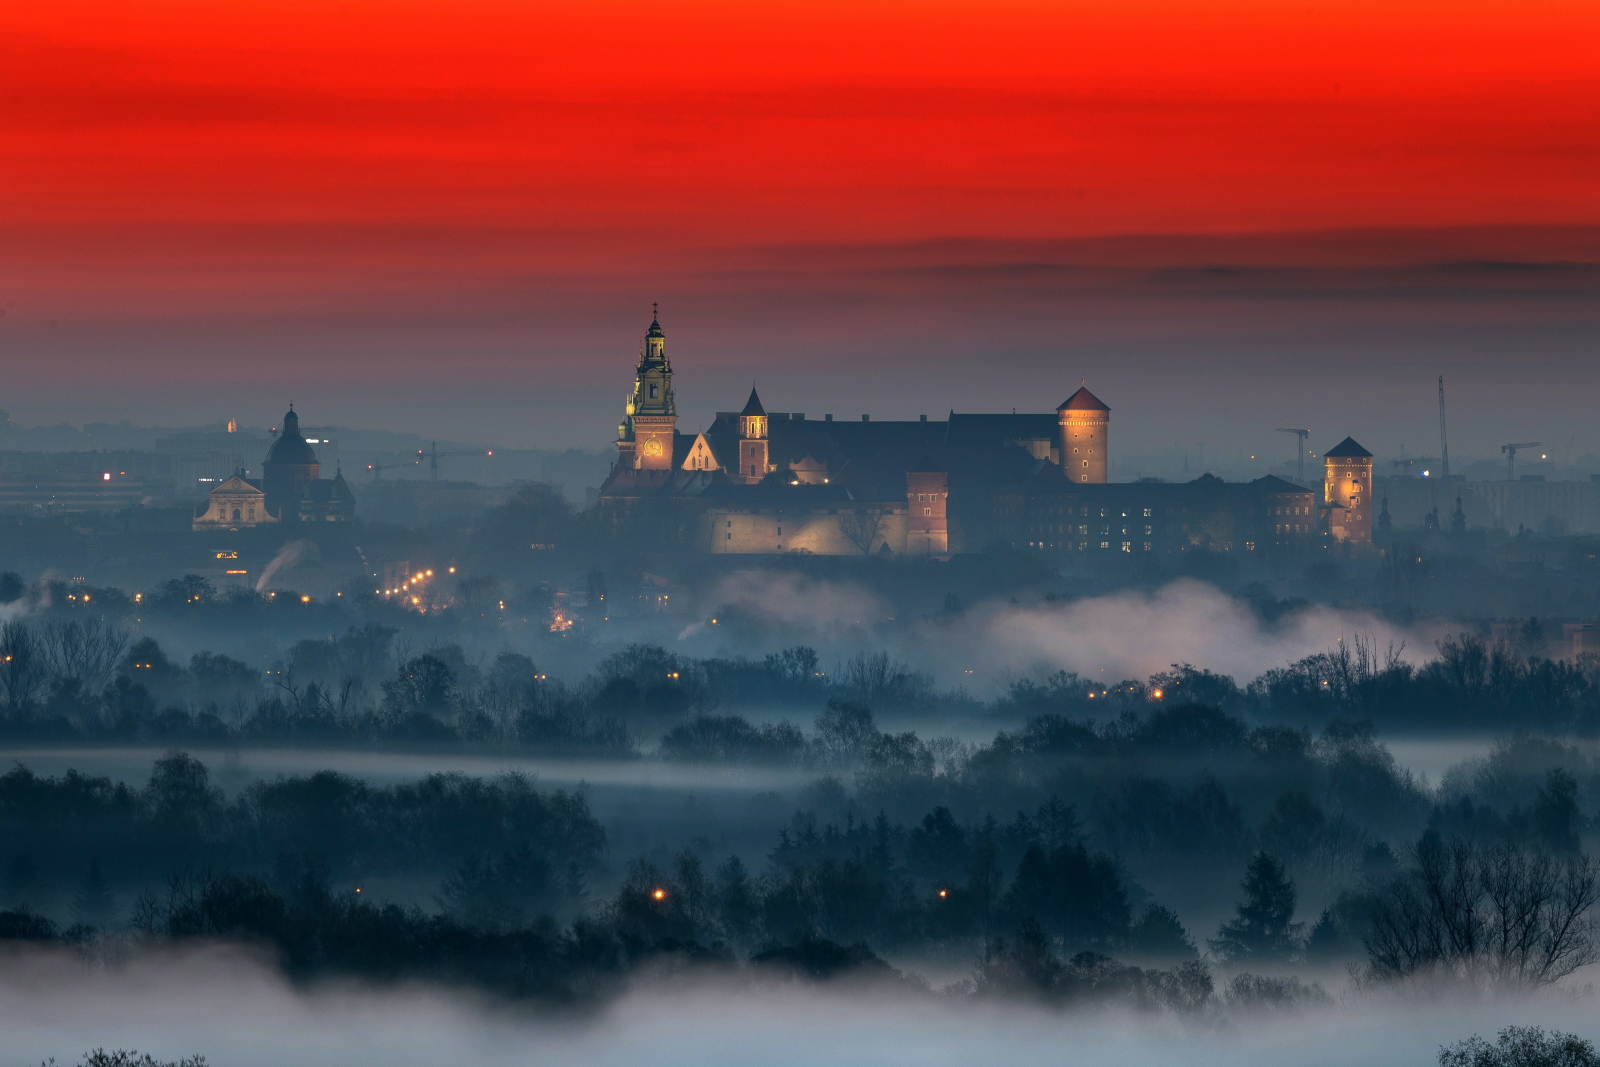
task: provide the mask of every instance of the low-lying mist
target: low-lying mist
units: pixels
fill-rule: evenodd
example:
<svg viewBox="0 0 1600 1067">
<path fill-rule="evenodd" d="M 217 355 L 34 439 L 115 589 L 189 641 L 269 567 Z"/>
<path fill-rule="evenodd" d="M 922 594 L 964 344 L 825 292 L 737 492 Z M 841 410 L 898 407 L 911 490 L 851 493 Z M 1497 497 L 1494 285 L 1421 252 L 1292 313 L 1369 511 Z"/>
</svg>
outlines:
<svg viewBox="0 0 1600 1067">
<path fill-rule="evenodd" d="M 1269 623 L 1262 620 L 1248 603 L 1200 580 L 1180 579 L 1151 590 L 1127 589 L 1099 596 L 1018 604 L 1014 601 L 987 600 L 930 618 L 897 620 L 894 608 L 863 586 L 755 569 L 728 577 L 705 598 L 711 612 L 733 610 L 785 645 L 804 640 L 835 659 L 858 653 L 863 643 L 881 644 L 946 685 L 962 685 L 981 693 L 1012 678 L 1068 670 L 1092 679 L 1143 678 L 1177 663 L 1193 663 L 1246 680 L 1361 635 L 1382 649 L 1393 648 L 1409 661 L 1421 662 L 1450 628 L 1436 621 L 1402 628 L 1370 612 L 1309 604 L 1291 609 Z M 677 641 L 690 643 L 712 631 L 706 622 L 697 622 L 675 634 Z"/>
<path fill-rule="evenodd" d="M 213 946 L 90 964 L 71 952 L 10 953 L 0 971 L 0 1017 L 9 1067 L 54 1058 L 70 1063 L 87 1048 L 136 1048 L 164 1059 L 203 1053 L 214 1067 L 250 1067 L 556 1063 L 578 1065 L 902 1064 L 929 1067 L 978 1063 L 1069 1063 L 1077 1067 L 1129 1064 L 1330 1067 L 1421 1067 L 1435 1063 L 1439 1046 L 1509 1025 L 1541 1025 L 1591 1036 L 1595 1006 L 1590 996 L 1469 1002 L 1414 995 L 1369 997 L 1356 993 L 1316 1006 L 1285 1010 L 1228 1008 L 1194 1018 L 1115 1010 L 1065 1012 L 1015 1003 L 977 1003 L 930 991 L 696 980 L 682 975 L 626 995 L 601 1012 L 582 1017 L 545 1015 L 457 992 L 419 985 L 381 988 L 356 983 L 297 988 L 282 980 L 263 958 L 237 948 Z"/>
</svg>

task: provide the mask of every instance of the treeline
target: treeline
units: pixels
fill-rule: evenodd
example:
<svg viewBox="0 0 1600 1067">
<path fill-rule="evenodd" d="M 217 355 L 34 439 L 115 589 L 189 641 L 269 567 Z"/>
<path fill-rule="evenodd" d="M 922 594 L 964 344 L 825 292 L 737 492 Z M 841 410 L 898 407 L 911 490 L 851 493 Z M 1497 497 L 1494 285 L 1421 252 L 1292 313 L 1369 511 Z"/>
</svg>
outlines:
<svg viewBox="0 0 1600 1067">
<path fill-rule="evenodd" d="M 1081 847 L 1030 845 L 1011 880 L 961 886 L 966 900 L 946 886 L 924 894 L 876 866 L 877 858 L 784 867 L 753 879 L 734 858 L 708 873 L 692 850 L 679 855 L 671 873 L 637 861 L 616 893 L 568 923 L 499 904 L 468 912 L 445 905 L 434 911 L 371 900 L 305 867 L 263 874 L 172 875 L 162 892 L 140 895 L 123 935 L 110 935 L 82 924 L 64 930 L 26 906 L 0 912 L 0 939 L 89 944 L 109 935 L 154 941 L 231 940 L 268 945 L 295 980 L 353 976 L 387 982 L 419 979 L 472 985 L 504 995 L 567 1005 L 596 1003 L 642 974 L 763 974 L 780 978 L 858 978 L 926 988 L 883 962 L 885 950 L 936 948 L 977 917 L 985 895 L 1006 935 L 972 929 L 979 950 L 971 978 L 948 991 L 974 996 L 1024 996 L 1059 1004 L 1110 1003 L 1194 1014 L 1224 1003 L 1280 1007 L 1325 1000 L 1328 994 L 1283 972 L 1304 963 L 1351 963 L 1368 984 L 1429 982 L 1499 993 L 1549 987 L 1600 958 L 1592 916 L 1597 896 L 1596 866 L 1585 857 L 1560 860 L 1540 852 L 1443 840 L 1426 833 L 1403 871 L 1364 890 L 1354 939 L 1335 955 L 1317 945 L 1327 914 L 1306 939 L 1294 916 L 1296 887 L 1273 857 L 1261 852 L 1248 864 L 1235 917 L 1222 925 L 1203 960 L 1174 915 L 1154 904 L 1130 927 L 1124 893 L 1111 863 Z M 1219 961 L 1235 973 L 1219 997 L 1211 969 Z"/>
<path fill-rule="evenodd" d="M 1184 664 L 1149 677 L 1104 684 L 1067 672 L 1016 681 L 987 706 L 960 691 L 940 693 L 930 677 L 882 653 L 861 653 L 828 668 L 809 647 L 797 646 L 759 658 L 690 658 L 654 645 L 631 645 L 606 657 L 589 676 L 573 681 L 550 676 L 529 657 L 507 649 L 487 664 L 471 660 L 459 645 L 444 643 L 418 648 L 399 639 L 399 629 L 375 623 L 347 627 L 339 636 L 298 641 L 266 671 L 210 651 L 177 663 L 150 637 L 133 642 L 118 625 L 85 616 L 11 621 L 0 627 L 0 737 L 36 740 L 108 739 L 160 743 L 408 743 L 510 746 L 556 753 L 625 756 L 654 752 L 667 760 L 814 765 L 821 750 L 791 722 L 750 720 L 750 708 L 791 714 L 848 704 L 883 714 L 953 713 L 1002 721 L 1073 721 L 1111 737 L 1123 716 L 1142 717 L 1166 705 L 1201 703 L 1249 721 L 1318 729 L 1336 721 L 1368 722 L 1377 730 L 1433 727 L 1532 730 L 1589 737 L 1600 727 L 1600 658 L 1546 659 L 1538 642 L 1494 642 L 1465 633 L 1441 640 L 1436 658 L 1418 667 L 1358 636 L 1240 686 L 1232 678 Z"/>
<path fill-rule="evenodd" d="M 19 764 L 0 777 L 0 831 L 5 895 L 11 902 L 65 900 L 76 920 L 96 925 L 122 913 L 131 888 L 163 879 L 174 870 L 265 870 L 287 879 L 313 875 L 353 889 L 369 877 L 422 878 L 462 909 L 472 909 L 485 881 L 515 885 L 517 908 L 559 914 L 583 906 L 588 878 L 603 869 L 605 834 L 580 793 L 537 791 L 527 779 L 513 774 L 488 780 L 455 774 L 433 774 L 415 783 L 383 787 L 332 772 L 254 782 L 228 803 L 202 763 L 180 752 L 156 761 L 144 788 L 70 771 L 59 777 L 41 777 Z"/>
</svg>

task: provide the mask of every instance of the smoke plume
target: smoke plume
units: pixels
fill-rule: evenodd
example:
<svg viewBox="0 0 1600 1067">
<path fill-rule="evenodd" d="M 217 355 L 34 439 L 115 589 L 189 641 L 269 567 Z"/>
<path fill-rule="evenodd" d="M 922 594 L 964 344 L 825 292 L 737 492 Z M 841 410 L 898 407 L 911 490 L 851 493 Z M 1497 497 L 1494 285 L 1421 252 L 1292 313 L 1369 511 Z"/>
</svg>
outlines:
<svg viewBox="0 0 1600 1067">
<path fill-rule="evenodd" d="M 318 558 L 319 552 L 317 545 L 309 540 L 301 539 L 286 543 L 263 571 L 255 586 L 255 592 L 262 592 L 266 590 L 268 583 L 282 571 L 299 565 L 304 562 Z"/>
</svg>

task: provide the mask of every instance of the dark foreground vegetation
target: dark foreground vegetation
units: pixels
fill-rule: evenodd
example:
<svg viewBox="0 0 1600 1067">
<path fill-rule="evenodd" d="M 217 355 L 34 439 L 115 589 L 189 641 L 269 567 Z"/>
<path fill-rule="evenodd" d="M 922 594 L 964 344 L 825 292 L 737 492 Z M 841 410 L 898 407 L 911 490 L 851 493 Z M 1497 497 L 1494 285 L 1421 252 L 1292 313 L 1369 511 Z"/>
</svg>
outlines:
<svg viewBox="0 0 1600 1067">
<path fill-rule="evenodd" d="M 177 753 L 159 761 L 142 791 L 75 773 L 44 779 L 18 767 L 0 779 L 0 837 L 11 851 L 0 939 L 95 945 L 108 937 L 160 942 L 216 939 L 265 944 L 299 981 L 334 975 L 457 982 L 549 1004 L 594 1004 L 641 975 L 688 970 L 827 978 L 849 975 L 917 985 L 883 961 L 884 955 L 977 962 L 964 988 L 972 996 L 1024 996 L 1064 1003 L 1115 1001 L 1175 1012 L 1204 1012 L 1220 1002 L 1290 1004 L 1324 999 L 1321 988 L 1284 975 L 1300 967 L 1357 964 L 1365 982 L 1445 982 L 1479 990 L 1530 990 L 1554 984 L 1600 955 L 1595 933 L 1596 866 L 1569 841 L 1508 841 L 1491 829 L 1473 837 L 1429 827 L 1408 847 L 1369 846 L 1335 902 L 1310 924 L 1297 916 L 1299 887 L 1285 860 L 1266 848 L 1298 840 L 1280 829 L 1310 797 L 1290 793 L 1255 833 L 1238 821 L 1237 840 L 1193 837 L 1230 804 L 1215 778 L 1141 816 L 1162 827 L 1181 815 L 1187 835 L 1145 844 L 1162 850 L 1153 871 L 1180 865 L 1186 879 L 1213 878 L 1232 888 L 1233 912 L 1202 945 L 1129 863 L 1137 838 L 1087 831 L 1073 806 L 1053 797 L 1002 822 L 993 811 L 964 823 L 942 804 L 907 822 L 886 814 L 820 825 L 803 811 L 782 831 L 758 871 L 733 854 L 710 864 L 706 844 L 685 849 L 667 866 L 632 860 L 612 893 L 590 893 L 590 879 L 606 871 L 605 835 L 581 794 L 541 792 L 516 775 L 489 780 L 437 774 L 412 785 L 379 788 L 330 772 L 254 784 L 228 804 L 197 761 Z M 373 899 L 368 876 L 404 876 L 433 889 L 430 908 Z M 25 903 L 52 899 L 74 919 L 65 927 Z M 1101 826 L 1128 826 L 1129 812 L 1112 808 Z M 1219 991 L 1210 970 L 1219 963 L 1236 975 Z M 60 876 L 75 869 L 82 874 L 68 900 Z M 1552 780 L 1548 804 L 1560 806 L 1564 783 Z M 861 793 L 883 772 L 868 764 Z"/>
<path fill-rule="evenodd" d="M 1538 1027 L 1508 1027 L 1500 1032 L 1492 1044 L 1475 1035 L 1469 1039 L 1441 1048 L 1438 1057 L 1439 1067 L 1600 1067 L 1600 1059 L 1591 1042 L 1572 1034 L 1546 1031 Z M 204 1056 L 195 1056 L 176 1061 L 161 1061 L 133 1050 L 106 1051 L 98 1049 L 84 1055 L 77 1067 L 208 1067 Z M 54 1067 L 54 1059 L 39 1067 Z"/>
</svg>

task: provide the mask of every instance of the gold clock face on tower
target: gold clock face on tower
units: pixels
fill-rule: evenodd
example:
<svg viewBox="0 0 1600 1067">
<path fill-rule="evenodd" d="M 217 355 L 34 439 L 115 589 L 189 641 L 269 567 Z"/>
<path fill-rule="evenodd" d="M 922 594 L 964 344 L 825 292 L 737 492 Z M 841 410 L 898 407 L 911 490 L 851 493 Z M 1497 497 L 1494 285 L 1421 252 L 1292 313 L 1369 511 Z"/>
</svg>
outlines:
<svg viewBox="0 0 1600 1067">
<path fill-rule="evenodd" d="M 645 455 L 654 456 L 658 456 L 662 454 L 663 448 L 659 439 L 653 437 L 646 440 L 643 445 L 643 451 Z"/>
</svg>

